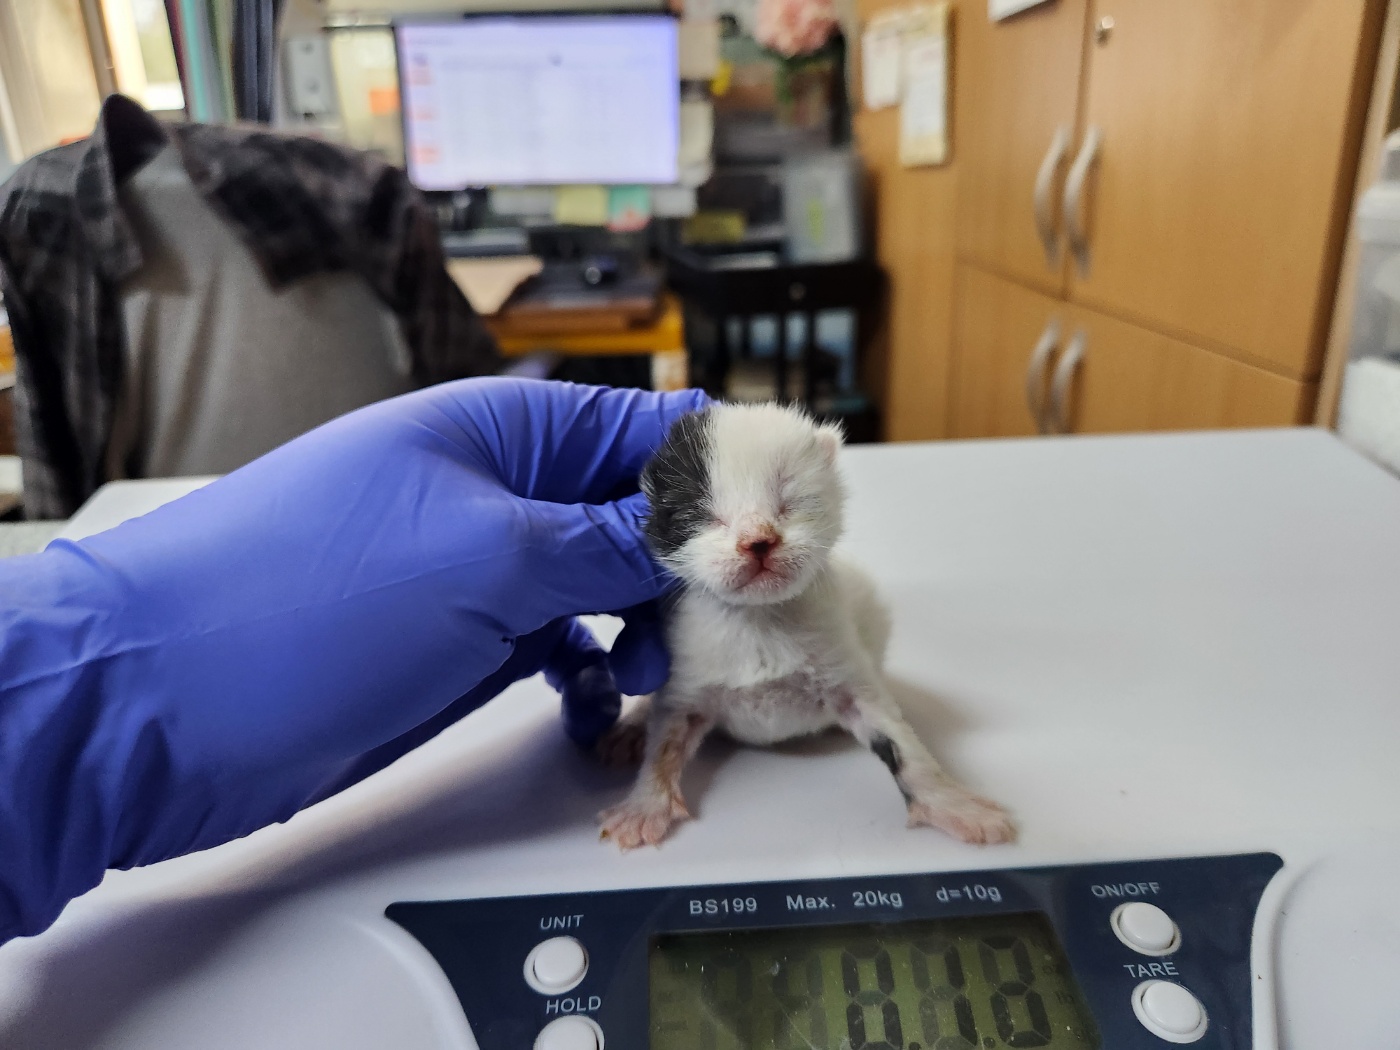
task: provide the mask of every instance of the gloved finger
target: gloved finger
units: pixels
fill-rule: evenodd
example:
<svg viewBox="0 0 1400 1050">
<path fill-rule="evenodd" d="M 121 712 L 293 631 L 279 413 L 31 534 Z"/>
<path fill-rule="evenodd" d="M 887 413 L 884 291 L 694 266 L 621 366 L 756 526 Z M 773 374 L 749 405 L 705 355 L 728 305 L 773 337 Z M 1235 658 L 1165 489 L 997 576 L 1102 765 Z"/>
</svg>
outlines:
<svg viewBox="0 0 1400 1050">
<path fill-rule="evenodd" d="M 557 690 L 561 689 L 562 684 L 584 667 L 597 664 L 606 660 L 607 652 L 590 629 L 576 618 L 570 617 L 564 620 L 562 633 L 555 650 L 546 657 L 542 670 L 547 683 Z"/>
<path fill-rule="evenodd" d="M 547 682 L 560 694 L 562 716 L 565 732 L 580 747 L 589 748 L 617 721 L 621 708 L 621 696 L 609 666 L 608 655 L 588 628 L 577 620 L 570 617 L 554 650 L 546 659 L 543 670 Z"/>
<path fill-rule="evenodd" d="M 551 655 L 557 652 L 561 641 L 567 635 L 572 621 L 559 620 L 516 640 L 512 653 L 502 665 L 465 694 L 416 727 L 352 760 L 327 781 L 306 805 L 333 795 L 378 771 L 437 735 L 495 697 L 509 686 L 539 672 Z"/>
<path fill-rule="evenodd" d="M 608 659 L 616 685 L 623 695 L 640 696 L 655 692 L 665 684 L 670 672 L 670 657 L 665 642 L 660 602 L 645 602 L 619 614 L 625 620 L 625 626 L 613 644 Z"/>
<path fill-rule="evenodd" d="M 645 496 L 640 493 L 622 500 L 600 505 L 575 504 L 571 505 L 518 501 L 524 517 L 519 533 L 524 548 L 517 555 L 529 569 L 531 585 L 527 591 L 504 594 L 493 606 L 510 635 L 525 635 L 560 617 L 620 611 L 660 597 L 674 581 L 652 558 L 640 527 L 648 506 Z"/>
<path fill-rule="evenodd" d="M 490 378 L 443 385 L 443 396 L 452 398 L 463 432 L 474 436 L 477 451 L 485 455 L 503 484 L 517 496 L 555 503 L 602 503 L 636 492 L 638 474 L 680 416 L 709 405 L 709 397 L 699 390 L 662 393 L 551 382 Z"/>
<path fill-rule="evenodd" d="M 542 671 L 547 683 L 560 694 L 565 728 L 570 738 L 587 747 L 612 725 L 620 711 L 621 699 L 607 664 L 607 652 L 584 624 L 572 617 L 565 620 L 564 630 L 553 652 L 546 658 Z"/>
</svg>

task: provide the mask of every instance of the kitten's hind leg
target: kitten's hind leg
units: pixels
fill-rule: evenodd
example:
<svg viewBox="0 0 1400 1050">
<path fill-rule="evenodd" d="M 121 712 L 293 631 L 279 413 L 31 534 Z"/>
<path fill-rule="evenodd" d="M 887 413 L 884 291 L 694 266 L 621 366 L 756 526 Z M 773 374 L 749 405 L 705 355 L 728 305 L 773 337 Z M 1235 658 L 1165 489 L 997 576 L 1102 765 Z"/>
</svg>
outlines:
<svg viewBox="0 0 1400 1050">
<path fill-rule="evenodd" d="M 838 708 L 841 725 L 878 756 L 891 772 L 907 804 L 909 827 L 930 826 L 944 831 L 965 842 L 981 844 L 1011 842 L 1016 832 L 1006 811 L 996 803 L 972 793 L 945 772 L 920 741 L 899 710 L 896 701 L 880 683 L 857 689 L 849 701 Z"/>
<path fill-rule="evenodd" d="M 646 749 L 642 768 L 630 794 L 622 803 L 600 814 L 601 836 L 612 839 L 621 849 L 628 850 L 643 845 L 659 845 L 674 824 L 689 817 L 680 789 L 681 773 L 714 724 L 712 719 L 695 711 L 675 708 L 654 700 L 647 726 Z"/>
<path fill-rule="evenodd" d="M 597 756 L 605 765 L 617 767 L 634 766 L 640 763 L 644 757 L 647 734 L 647 724 L 651 707 L 651 697 L 642 697 L 633 704 L 609 731 L 602 736 L 595 746 Z"/>
</svg>

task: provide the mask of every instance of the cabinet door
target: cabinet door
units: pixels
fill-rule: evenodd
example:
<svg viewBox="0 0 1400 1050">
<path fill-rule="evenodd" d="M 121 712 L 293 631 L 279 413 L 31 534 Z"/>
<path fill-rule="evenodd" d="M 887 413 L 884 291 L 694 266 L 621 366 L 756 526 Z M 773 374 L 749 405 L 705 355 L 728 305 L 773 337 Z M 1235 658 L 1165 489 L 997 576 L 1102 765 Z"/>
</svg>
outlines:
<svg viewBox="0 0 1400 1050">
<path fill-rule="evenodd" d="M 957 237 L 959 256 L 1056 295 L 1063 290 L 1065 269 L 1062 250 L 1049 262 L 1038 228 L 1036 212 L 1037 177 L 1059 132 L 1066 152 L 1061 164 L 1047 169 L 1044 219 L 1058 238 L 1060 189 L 1074 147 L 1086 18 L 1086 0 L 1056 0 L 1000 22 L 989 21 L 985 2 L 962 4 L 956 26 L 955 99 L 953 142 L 959 171 Z"/>
<path fill-rule="evenodd" d="M 953 402 L 951 406 L 952 433 L 956 437 L 1025 436 L 1039 432 L 1031 407 L 1032 396 L 1044 400 L 1047 383 L 1033 380 L 1029 391 L 1027 377 L 1032 374 L 1032 359 L 1047 334 L 1053 336 L 1052 324 L 1059 323 L 1062 333 L 1071 308 L 1064 303 L 969 265 L 958 265 L 955 316 Z M 1034 371 L 1034 380 L 1046 380 L 1051 360 L 1044 355 Z"/>
<path fill-rule="evenodd" d="M 1315 387 L 1086 309 L 1075 308 L 1070 319 L 1070 329 L 1052 371 L 1064 393 L 1055 406 L 1070 432 L 1123 432 L 1294 425 L 1303 422 L 1310 412 Z M 1077 366 L 1067 358 L 1077 341 L 1082 350 Z"/>
<path fill-rule="evenodd" d="M 1095 0 L 1092 25 L 1113 24 L 1089 45 L 1085 126 L 1102 131 L 1099 161 L 1084 190 L 1089 272 L 1073 276 L 1073 298 L 1161 328 L 1203 345 L 1230 348 L 1299 377 L 1314 375 L 1328 314 L 1350 192 L 1357 132 L 1368 87 L 1380 4 L 1362 0 Z"/>
</svg>

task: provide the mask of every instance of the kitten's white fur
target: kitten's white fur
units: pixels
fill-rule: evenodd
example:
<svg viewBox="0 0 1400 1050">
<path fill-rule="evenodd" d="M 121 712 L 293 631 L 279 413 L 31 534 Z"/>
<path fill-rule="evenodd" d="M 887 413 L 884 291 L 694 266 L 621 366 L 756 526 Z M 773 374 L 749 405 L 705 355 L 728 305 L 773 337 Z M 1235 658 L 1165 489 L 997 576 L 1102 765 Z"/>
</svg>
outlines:
<svg viewBox="0 0 1400 1050">
<path fill-rule="evenodd" d="M 643 750 L 643 768 L 628 799 L 599 816 L 605 834 L 624 849 L 660 842 L 675 822 L 688 816 L 679 788 L 681 771 L 708 732 L 716 728 L 745 743 L 766 745 L 840 726 L 883 758 L 907 799 L 909 824 L 936 826 L 968 842 L 1002 842 L 1014 834 L 1002 808 L 967 791 L 943 772 L 903 718 L 881 675 L 890 620 L 872 581 L 853 563 L 831 552 L 841 533 L 844 493 L 836 463 L 842 438 L 835 428 L 819 427 L 799 411 L 772 405 L 723 405 L 710 408 L 707 421 L 709 479 L 707 524 L 662 561 L 686 584 L 666 618 L 673 671 L 665 688 L 636 706 L 599 746 L 605 758 L 624 760 Z M 770 548 L 756 558 L 752 546 L 757 539 Z"/>
</svg>

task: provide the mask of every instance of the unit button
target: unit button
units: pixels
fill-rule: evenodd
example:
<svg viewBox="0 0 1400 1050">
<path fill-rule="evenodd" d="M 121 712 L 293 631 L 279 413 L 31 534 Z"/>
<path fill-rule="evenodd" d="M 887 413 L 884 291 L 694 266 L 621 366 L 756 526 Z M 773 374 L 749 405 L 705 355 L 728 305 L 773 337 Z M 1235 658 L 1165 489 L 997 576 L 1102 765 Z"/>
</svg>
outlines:
<svg viewBox="0 0 1400 1050">
<path fill-rule="evenodd" d="M 1171 954 L 1180 947 L 1180 934 L 1174 922 L 1161 908 L 1149 903 L 1139 901 L 1122 904 L 1113 911 L 1110 920 L 1113 930 L 1120 940 L 1129 947 L 1140 953 L 1157 956 Z"/>
<path fill-rule="evenodd" d="M 554 1020 L 541 1030 L 534 1044 L 534 1050 L 602 1050 L 604 1043 L 601 1029 L 588 1017 L 573 1015 Z"/>
<path fill-rule="evenodd" d="M 581 982 L 588 969 L 588 957 L 583 945 L 573 937 L 561 936 L 541 942 L 530 953 L 525 962 L 525 977 L 528 984 L 537 991 L 549 995 L 559 994 L 570 990 Z"/>
<path fill-rule="evenodd" d="M 1181 985 L 1166 981 L 1150 980 L 1137 986 L 1132 995 L 1132 1008 L 1139 1021 L 1154 1034 L 1169 1042 L 1181 1044 L 1196 1042 L 1205 1034 L 1208 1020 L 1203 1006 L 1194 995 Z"/>
</svg>

